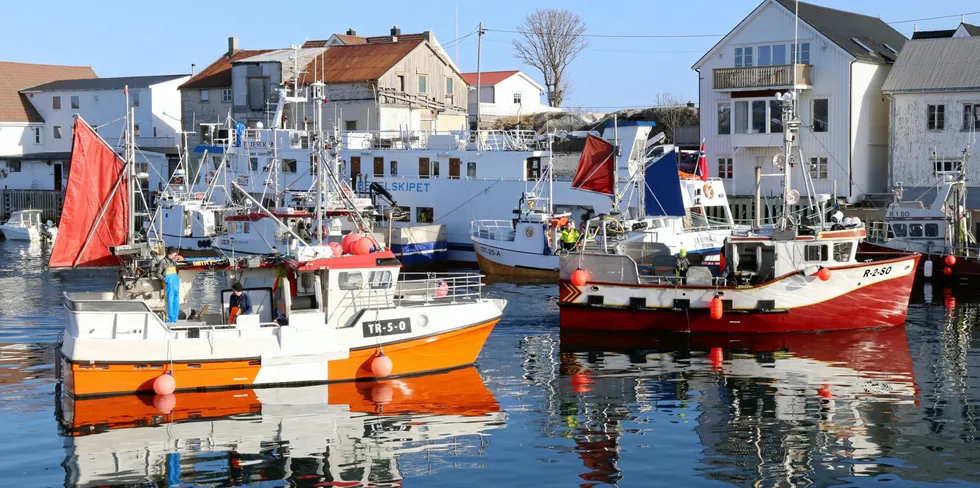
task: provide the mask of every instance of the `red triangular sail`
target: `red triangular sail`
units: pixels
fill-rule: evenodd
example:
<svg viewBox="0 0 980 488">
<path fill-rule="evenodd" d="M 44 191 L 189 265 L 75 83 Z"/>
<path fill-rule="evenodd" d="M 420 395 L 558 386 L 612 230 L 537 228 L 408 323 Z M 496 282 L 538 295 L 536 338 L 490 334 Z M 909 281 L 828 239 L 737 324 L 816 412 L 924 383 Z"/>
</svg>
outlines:
<svg viewBox="0 0 980 488">
<path fill-rule="evenodd" d="M 598 137 L 588 135 L 571 187 L 577 189 L 605 194 L 611 196 L 615 194 L 615 160 L 613 156 L 615 148 L 612 144 Z"/>
<path fill-rule="evenodd" d="M 89 126 L 77 117 L 74 124 L 73 141 L 69 180 L 57 236 L 49 262 L 49 268 L 94 267 L 109 267 L 118 265 L 121 261 L 111 253 L 110 247 L 126 244 L 128 236 L 129 188 L 124 174 L 125 163 Z"/>
</svg>

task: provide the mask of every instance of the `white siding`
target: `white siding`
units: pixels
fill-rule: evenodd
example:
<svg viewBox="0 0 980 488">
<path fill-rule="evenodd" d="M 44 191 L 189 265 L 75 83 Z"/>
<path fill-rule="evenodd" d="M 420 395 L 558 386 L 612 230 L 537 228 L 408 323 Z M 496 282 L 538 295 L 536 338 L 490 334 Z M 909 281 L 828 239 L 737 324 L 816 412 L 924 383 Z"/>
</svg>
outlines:
<svg viewBox="0 0 980 488">
<path fill-rule="evenodd" d="M 934 176 L 934 165 L 931 153 L 936 152 L 936 158 L 942 160 L 960 160 L 963 151 L 971 143 L 975 144 L 976 135 L 962 130 L 964 103 L 980 103 L 980 92 L 948 92 L 938 93 L 894 94 L 891 127 L 890 184 L 902 183 L 906 188 L 932 184 Z M 945 130 L 928 130 L 927 119 L 927 105 L 945 105 Z M 980 181 L 980 167 L 968 161 L 966 168 L 968 182 Z M 971 160 L 976 162 L 976 156 L 971 155 Z"/>
<path fill-rule="evenodd" d="M 882 65 L 855 61 L 852 65 L 851 96 L 851 139 L 852 143 L 851 164 L 853 175 L 852 195 L 859 196 L 868 193 L 882 193 L 887 191 L 888 153 L 888 107 L 887 100 L 881 92 L 881 88 L 891 69 L 891 65 Z"/>
<path fill-rule="evenodd" d="M 712 68 L 734 68 L 734 48 L 739 47 L 754 46 L 754 65 L 758 64 L 758 45 L 793 44 L 795 19 L 793 14 L 772 1 L 762 6 L 752 18 L 729 35 L 712 55 L 705 57 L 697 67 L 700 73 L 701 136 L 705 139 L 710 175 L 717 174 L 718 157 L 730 157 L 734 159 L 733 179 L 726 181 L 726 188 L 731 196 L 750 195 L 754 192 L 754 167 L 761 162 L 764 174 L 776 172 L 771 163 L 773 156 L 782 150 L 782 135 L 778 133 L 752 136 L 754 147 L 736 147 L 730 135 L 718 135 L 717 103 L 731 101 L 733 93 L 712 90 Z M 801 132 L 801 142 L 804 158 L 828 157 L 828 178 L 813 182 L 817 193 L 832 193 L 836 180 L 838 195 L 857 199 L 856 195 L 849 194 L 850 138 L 850 65 L 853 57 L 801 21 L 799 25 L 799 43 L 810 42 L 810 63 L 813 67 L 811 88 L 800 92 L 798 112 L 804 126 Z M 829 112 L 828 133 L 814 133 L 809 128 L 812 123 L 812 100 L 828 98 Z M 774 178 L 763 178 L 763 194 L 781 194 L 781 180 Z M 793 187 L 806 194 L 802 178 L 794 174 Z M 787 58 L 791 57 L 791 51 L 787 47 Z M 732 116 L 734 130 L 734 112 Z"/>
<path fill-rule="evenodd" d="M 19 155 L 28 152 L 39 152 L 43 150 L 43 145 L 34 145 L 33 127 L 43 127 L 43 124 L 15 123 L 6 123 L 0 122 L 0 158 L 4 155 Z"/>
<path fill-rule="evenodd" d="M 54 163 L 49 166 L 46 162 L 25 160 L 20 162 L 20 172 L 9 172 L 7 161 L 0 155 L 0 168 L 8 170 L 7 178 L 3 178 L 0 174 L 0 188 L 7 189 L 27 189 L 50 190 L 54 189 Z M 63 184 L 67 181 L 63 180 Z"/>
<path fill-rule="evenodd" d="M 519 114 L 530 114 L 557 110 L 542 102 L 542 88 L 531 82 L 522 72 L 504 80 L 492 87 L 482 87 L 480 91 L 483 104 L 481 108 L 481 115 L 492 116 L 515 116 Z M 470 93 L 469 99 L 470 103 L 469 111 L 471 118 L 476 118 L 475 90 Z M 521 98 L 521 104 L 514 103 L 514 93 L 519 93 Z"/>
<path fill-rule="evenodd" d="M 177 142 L 181 128 L 181 95 L 177 87 L 186 82 L 190 77 L 183 77 L 149 86 L 149 100 L 153 119 L 152 124 L 156 131 L 156 138 L 172 138 Z M 154 136 L 152 132 L 142 134 L 146 136 Z"/>
</svg>

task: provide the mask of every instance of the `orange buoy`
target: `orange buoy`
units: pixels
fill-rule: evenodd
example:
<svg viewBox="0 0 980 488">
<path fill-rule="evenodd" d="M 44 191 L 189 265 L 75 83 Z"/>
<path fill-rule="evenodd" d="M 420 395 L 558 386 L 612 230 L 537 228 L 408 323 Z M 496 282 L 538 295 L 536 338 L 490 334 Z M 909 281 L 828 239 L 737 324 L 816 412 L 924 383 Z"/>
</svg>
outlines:
<svg viewBox="0 0 980 488">
<path fill-rule="evenodd" d="M 362 237 L 352 244 L 352 249 L 354 254 L 359 255 L 364 255 L 369 254 L 376 249 L 374 244 L 373 239 L 366 237 Z"/>
<path fill-rule="evenodd" d="M 953 275 L 953 270 L 951 267 L 947 266 L 945 266 L 943 272 L 946 277 Z"/>
<path fill-rule="evenodd" d="M 385 377 L 391 374 L 393 367 L 392 360 L 382 352 L 379 352 L 378 356 L 373 359 L 371 365 L 371 372 L 377 377 Z"/>
<path fill-rule="evenodd" d="M 371 393 L 372 401 L 383 404 L 391 402 L 393 398 L 393 389 L 388 383 L 377 383 L 372 388 Z"/>
<path fill-rule="evenodd" d="M 821 268 L 816 274 L 819 279 L 823 281 L 828 281 L 831 277 L 831 271 L 827 268 Z"/>
<path fill-rule="evenodd" d="M 153 386 L 154 392 L 158 395 L 170 395 L 176 390 L 176 381 L 171 372 L 168 372 L 157 377 L 154 381 Z"/>
<path fill-rule="evenodd" d="M 589 278 L 588 272 L 582 269 L 576 269 L 571 275 L 571 281 L 573 285 L 578 286 L 583 286 L 588 282 Z"/>
<path fill-rule="evenodd" d="M 340 256 L 344 253 L 343 248 L 341 244 L 336 242 L 331 242 L 330 241 L 329 246 L 332 252 L 333 256 Z"/>
<path fill-rule="evenodd" d="M 723 365 L 724 359 L 723 349 L 721 348 L 715 347 L 710 349 L 710 359 L 712 367 L 719 368 Z"/>
<path fill-rule="evenodd" d="M 343 253 L 349 253 L 353 252 L 352 247 L 354 243 L 361 239 L 361 235 L 354 233 L 349 233 L 342 238 L 341 242 L 341 246 Z"/>
<path fill-rule="evenodd" d="M 165 395 L 156 395 L 153 400 L 153 406 L 159 411 L 164 414 L 168 414 L 172 412 L 176 405 L 176 396 L 172 394 L 167 394 Z"/>
<path fill-rule="evenodd" d="M 831 388 L 829 384 L 825 384 L 818 388 L 817 391 L 819 396 L 823 398 L 832 398 Z"/>
<path fill-rule="evenodd" d="M 953 255 L 947 255 L 945 258 L 945 263 L 946 265 L 951 267 L 955 265 L 957 261 L 957 258 Z"/>
<path fill-rule="evenodd" d="M 712 319 L 717 320 L 721 319 L 723 315 L 723 301 L 718 297 L 716 296 L 711 299 L 710 306 L 710 315 Z"/>
</svg>

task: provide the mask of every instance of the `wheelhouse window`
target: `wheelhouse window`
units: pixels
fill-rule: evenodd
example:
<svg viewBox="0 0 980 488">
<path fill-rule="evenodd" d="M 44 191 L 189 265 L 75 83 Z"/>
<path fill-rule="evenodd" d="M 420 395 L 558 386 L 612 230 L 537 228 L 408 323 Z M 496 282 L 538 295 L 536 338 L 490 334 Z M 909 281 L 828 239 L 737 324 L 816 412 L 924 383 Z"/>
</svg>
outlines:
<svg viewBox="0 0 980 488">
<path fill-rule="evenodd" d="M 393 160 L 389 162 L 389 170 L 390 176 L 397 176 L 398 174 L 398 162 L 395 160 Z"/>
<path fill-rule="evenodd" d="M 925 226 L 925 237 L 939 237 L 939 225 L 935 223 L 926 223 Z"/>
<path fill-rule="evenodd" d="M 812 130 L 815 132 L 828 132 L 828 125 L 829 106 L 828 99 L 814 99 L 812 106 Z"/>
<path fill-rule="evenodd" d="M 731 133 L 731 104 L 727 102 L 718 104 L 718 135 L 726 135 Z"/>
<path fill-rule="evenodd" d="M 819 262 L 828 260 L 828 245 L 807 245 L 805 248 L 805 260 L 808 261 Z"/>
<path fill-rule="evenodd" d="M 433 223 L 433 207 L 416 207 L 416 223 Z"/>
<path fill-rule="evenodd" d="M 914 223 L 909 225 L 909 237 L 923 237 L 923 224 Z"/>
<path fill-rule="evenodd" d="M 432 161 L 431 164 L 431 176 L 434 178 L 438 178 L 440 174 L 440 162 L 438 161 Z"/>
<path fill-rule="evenodd" d="M 386 289 L 391 288 L 393 284 L 391 271 L 386 270 L 384 271 L 372 271 L 369 276 L 369 286 L 373 289 Z"/>
<path fill-rule="evenodd" d="M 468 162 L 467 165 L 467 177 L 470 178 L 474 178 L 476 177 L 476 173 L 477 163 L 475 162 Z"/>
<path fill-rule="evenodd" d="M 259 159 L 256 157 L 250 157 L 249 160 L 250 170 L 253 171 L 258 171 L 259 165 Z"/>
<path fill-rule="evenodd" d="M 838 242 L 834 244 L 834 261 L 839 262 L 848 262 L 850 261 L 854 245 L 854 242 Z"/>
<path fill-rule="evenodd" d="M 282 159 L 282 169 L 284 173 L 297 173 L 297 159 Z"/>
<path fill-rule="evenodd" d="M 891 229 L 895 237 L 904 237 L 908 236 L 908 229 L 907 224 L 901 223 L 891 223 Z"/>
<path fill-rule="evenodd" d="M 363 288 L 363 277 L 360 271 L 356 272 L 341 272 L 338 276 L 338 285 L 341 290 L 357 290 Z"/>
</svg>

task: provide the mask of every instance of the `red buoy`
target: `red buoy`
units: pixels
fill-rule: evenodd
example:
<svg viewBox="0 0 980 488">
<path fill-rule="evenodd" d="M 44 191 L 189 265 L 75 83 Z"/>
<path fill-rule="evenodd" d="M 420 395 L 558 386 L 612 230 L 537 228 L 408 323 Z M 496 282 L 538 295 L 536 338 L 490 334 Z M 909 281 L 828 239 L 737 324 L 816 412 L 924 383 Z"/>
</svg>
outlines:
<svg viewBox="0 0 980 488">
<path fill-rule="evenodd" d="M 349 233 L 343 237 L 341 243 L 342 251 L 345 253 L 353 253 L 352 245 L 363 237 L 356 233 Z"/>
<path fill-rule="evenodd" d="M 945 266 L 943 272 L 946 277 L 953 275 L 953 269 L 949 266 Z"/>
<path fill-rule="evenodd" d="M 582 286 L 586 284 L 589 278 L 588 272 L 582 269 L 576 269 L 571 275 L 571 281 L 573 285 L 577 286 Z"/>
<path fill-rule="evenodd" d="M 717 297 L 713 297 L 710 303 L 710 315 L 712 319 L 717 320 L 722 318 L 723 314 L 723 303 L 721 299 Z"/>
<path fill-rule="evenodd" d="M 371 367 L 372 373 L 377 377 L 385 377 L 391 374 L 393 367 L 392 360 L 382 352 L 372 360 Z"/>
<path fill-rule="evenodd" d="M 352 252 L 356 255 L 364 255 L 369 254 L 375 250 L 376 248 L 374 244 L 373 239 L 366 237 L 362 237 L 352 244 Z"/>
<path fill-rule="evenodd" d="M 957 258 L 953 255 L 947 255 L 945 258 L 945 264 L 950 267 L 954 266 L 957 261 Z"/>
<path fill-rule="evenodd" d="M 819 279 L 823 281 L 828 281 L 831 277 L 831 271 L 827 268 L 821 268 L 816 274 Z"/>
</svg>

